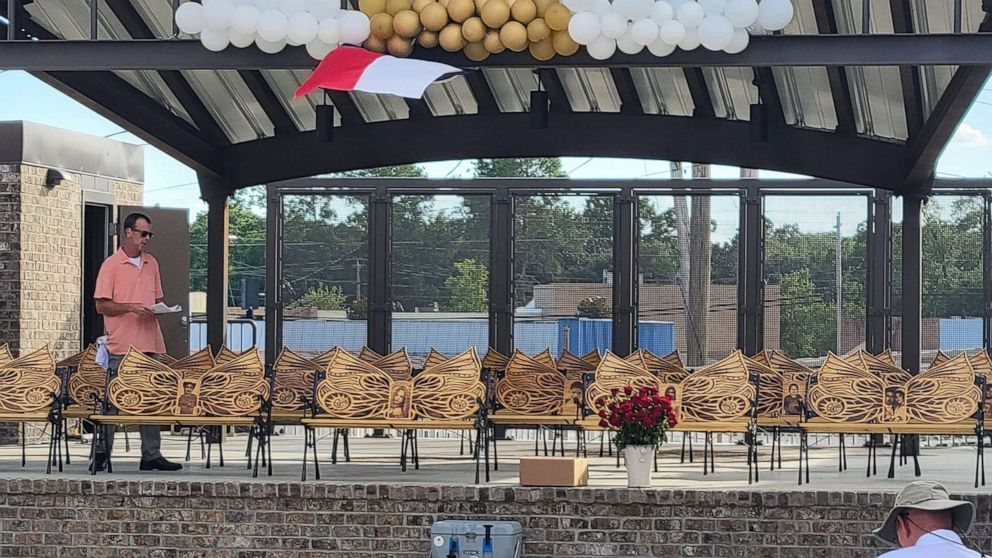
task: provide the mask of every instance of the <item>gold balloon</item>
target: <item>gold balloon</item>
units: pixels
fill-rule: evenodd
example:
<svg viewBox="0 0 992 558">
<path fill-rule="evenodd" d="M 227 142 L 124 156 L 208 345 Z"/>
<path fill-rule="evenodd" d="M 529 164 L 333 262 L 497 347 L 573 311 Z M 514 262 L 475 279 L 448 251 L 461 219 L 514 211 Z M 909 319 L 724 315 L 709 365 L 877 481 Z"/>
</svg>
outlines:
<svg viewBox="0 0 992 558">
<path fill-rule="evenodd" d="M 571 15 L 570 11 L 564 6 L 558 3 L 555 3 L 548 6 L 544 14 L 544 18 L 548 26 L 555 31 L 566 31 L 568 26 Z"/>
<path fill-rule="evenodd" d="M 509 20 L 510 12 L 510 8 L 505 0 L 489 0 L 480 12 L 481 17 L 484 23 L 489 27 L 493 29 L 498 29 Z"/>
<path fill-rule="evenodd" d="M 434 32 L 438 32 L 446 26 L 449 22 L 447 11 L 441 4 L 436 3 L 425 6 L 420 13 L 420 19 L 424 27 L 428 30 Z"/>
<path fill-rule="evenodd" d="M 380 13 L 373 16 L 370 21 L 371 34 L 384 42 L 394 35 L 393 17 L 386 13 Z"/>
<path fill-rule="evenodd" d="M 462 50 L 466 43 L 461 30 L 461 26 L 456 23 L 450 23 L 441 30 L 439 34 L 439 43 L 442 48 L 449 52 L 456 52 Z"/>
<path fill-rule="evenodd" d="M 499 31 L 493 30 L 489 30 L 486 35 L 483 41 L 484 46 L 490 53 L 495 54 L 502 52 L 506 49 L 505 45 L 501 42 Z"/>
<path fill-rule="evenodd" d="M 573 40 L 567 31 L 552 31 L 551 41 L 555 50 L 559 55 L 566 56 L 570 56 L 576 53 L 581 46 Z"/>
<path fill-rule="evenodd" d="M 387 51 L 387 47 L 386 42 L 379 38 L 374 35 L 370 35 L 363 44 L 365 48 L 371 51 L 379 53 L 384 53 Z"/>
<path fill-rule="evenodd" d="M 387 49 L 390 54 L 397 57 L 408 57 L 412 52 L 413 47 L 412 40 L 403 37 L 399 35 L 395 35 L 387 41 Z"/>
<path fill-rule="evenodd" d="M 557 3 L 557 0 L 534 0 L 537 11 L 537 17 L 544 18 L 547 7 L 553 4 Z"/>
<path fill-rule="evenodd" d="M 384 12 L 386 9 L 386 0 L 359 0 L 358 4 L 359 10 L 365 14 L 370 18 L 376 14 Z"/>
<path fill-rule="evenodd" d="M 414 0 L 412 7 L 413 11 L 419 14 L 423 9 L 425 7 L 429 4 L 436 3 L 436 0 Z"/>
<path fill-rule="evenodd" d="M 527 26 L 528 41 L 536 42 L 545 40 L 549 38 L 551 31 L 543 19 L 538 18 L 531 21 Z"/>
<path fill-rule="evenodd" d="M 417 37 L 417 44 L 425 48 L 434 48 L 438 46 L 438 34 L 434 32 L 425 30 L 420 33 Z"/>
<path fill-rule="evenodd" d="M 515 52 L 521 52 L 527 49 L 527 33 L 524 25 L 516 21 L 510 21 L 503 26 L 500 30 L 499 35 L 501 42 L 509 49 Z M 526 0 L 518 0 L 519 3 Z"/>
<path fill-rule="evenodd" d="M 418 14 L 412 10 L 404 10 L 394 16 L 393 21 L 394 32 L 404 38 L 411 39 L 417 35 L 423 29 Z"/>
<path fill-rule="evenodd" d="M 554 57 L 555 53 L 556 53 L 553 45 L 551 41 L 546 39 L 536 42 L 529 42 L 529 46 L 530 54 L 536 59 L 540 61 L 547 61 Z"/>
<path fill-rule="evenodd" d="M 474 0 L 474 4 L 475 8 L 477 14 L 481 14 L 481 11 L 484 6 L 487 2 L 487 0 Z"/>
<path fill-rule="evenodd" d="M 412 6 L 411 0 L 386 0 L 386 11 L 389 15 L 394 16 L 398 13 L 405 10 L 410 10 Z"/>
<path fill-rule="evenodd" d="M 536 17 L 537 8 L 533 1 L 534 0 L 517 0 L 511 7 L 511 14 L 514 20 L 526 25 Z"/>
<path fill-rule="evenodd" d="M 450 0 L 448 6 L 448 13 L 451 20 L 456 22 L 461 23 L 474 15 L 475 7 L 473 0 Z"/>
<path fill-rule="evenodd" d="M 446 10 L 448 6 L 450 0 L 439 0 L 439 2 Z"/>
<path fill-rule="evenodd" d="M 466 20 L 462 25 L 462 32 L 467 42 L 481 42 L 486 34 L 486 27 L 480 17 L 473 17 Z"/>
<path fill-rule="evenodd" d="M 489 57 L 490 53 L 485 47 L 482 42 L 469 42 L 464 48 L 464 53 L 469 60 L 476 62 L 480 62 Z"/>
</svg>

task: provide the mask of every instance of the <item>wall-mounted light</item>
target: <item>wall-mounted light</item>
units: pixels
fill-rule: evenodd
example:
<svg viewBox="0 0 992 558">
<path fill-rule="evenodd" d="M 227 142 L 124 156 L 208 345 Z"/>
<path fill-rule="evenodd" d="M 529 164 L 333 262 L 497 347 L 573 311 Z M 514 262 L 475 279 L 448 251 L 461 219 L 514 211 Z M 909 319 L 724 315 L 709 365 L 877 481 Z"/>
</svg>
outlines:
<svg viewBox="0 0 992 558">
<path fill-rule="evenodd" d="M 45 186 L 51 188 L 58 186 L 62 182 L 71 180 L 71 175 L 64 171 L 57 169 L 48 169 L 45 180 Z"/>
<path fill-rule="evenodd" d="M 530 127 L 533 129 L 543 129 L 548 128 L 549 122 L 549 98 L 547 92 L 539 89 L 530 92 Z"/>
</svg>

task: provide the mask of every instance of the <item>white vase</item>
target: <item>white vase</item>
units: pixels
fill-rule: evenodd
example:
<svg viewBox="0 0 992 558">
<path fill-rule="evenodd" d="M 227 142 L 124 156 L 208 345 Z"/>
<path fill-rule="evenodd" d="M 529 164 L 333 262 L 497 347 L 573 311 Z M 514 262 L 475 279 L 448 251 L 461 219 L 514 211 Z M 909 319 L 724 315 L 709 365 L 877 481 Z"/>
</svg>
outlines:
<svg viewBox="0 0 992 558">
<path fill-rule="evenodd" d="M 624 452 L 627 469 L 628 483 L 628 487 L 651 487 L 651 473 L 654 462 L 655 450 L 652 446 L 625 446 Z"/>
</svg>

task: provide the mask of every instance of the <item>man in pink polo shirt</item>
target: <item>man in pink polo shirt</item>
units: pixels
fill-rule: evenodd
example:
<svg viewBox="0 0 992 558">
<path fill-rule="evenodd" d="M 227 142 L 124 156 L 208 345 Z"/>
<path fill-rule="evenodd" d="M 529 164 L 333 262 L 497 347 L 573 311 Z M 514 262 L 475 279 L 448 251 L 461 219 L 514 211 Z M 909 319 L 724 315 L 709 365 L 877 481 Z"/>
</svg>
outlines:
<svg viewBox="0 0 992 558">
<path fill-rule="evenodd" d="M 123 358 L 131 347 L 152 356 L 166 353 L 166 348 L 157 318 L 152 309 L 153 305 L 163 298 L 158 262 L 153 256 L 144 252 L 144 248 L 153 236 L 150 218 L 140 213 L 132 213 L 124 220 L 124 236 L 120 248 L 103 263 L 97 277 L 94 295 L 97 312 L 103 315 L 108 338 L 106 346 L 109 353 L 108 370 L 115 375 Z M 180 464 L 168 461 L 161 454 L 161 433 L 158 426 L 146 425 L 140 427 L 142 445 L 140 470 L 174 471 L 183 468 Z M 99 448 L 92 465 L 99 470 L 105 468 L 106 448 Z M 112 449 L 115 427 L 107 426 L 107 445 Z"/>
</svg>

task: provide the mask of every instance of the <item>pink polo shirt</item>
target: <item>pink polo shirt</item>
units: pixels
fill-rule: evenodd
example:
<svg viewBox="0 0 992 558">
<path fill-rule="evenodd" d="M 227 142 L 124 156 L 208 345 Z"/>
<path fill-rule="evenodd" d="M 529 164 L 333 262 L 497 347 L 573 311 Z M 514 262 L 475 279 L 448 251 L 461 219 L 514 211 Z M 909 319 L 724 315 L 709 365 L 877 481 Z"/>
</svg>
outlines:
<svg viewBox="0 0 992 558">
<path fill-rule="evenodd" d="M 132 263 L 122 249 L 118 249 L 114 254 L 107 258 L 101 267 L 96 282 L 94 299 L 107 299 L 117 303 L 138 303 L 150 307 L 154 305 L 156 301 L 164 296 L 162 289 L 158 263 L 154 256 L 142 252 L 140 269 Z M 131 312 L 117 316 L 103 316 L 108 336 L 107 349 L 111 354 L 125 355 L 130 347 L 143 352 L 161 354 L 166 352 L 163 336 L 156 316 L 140 316 Z"/>
</svg>

